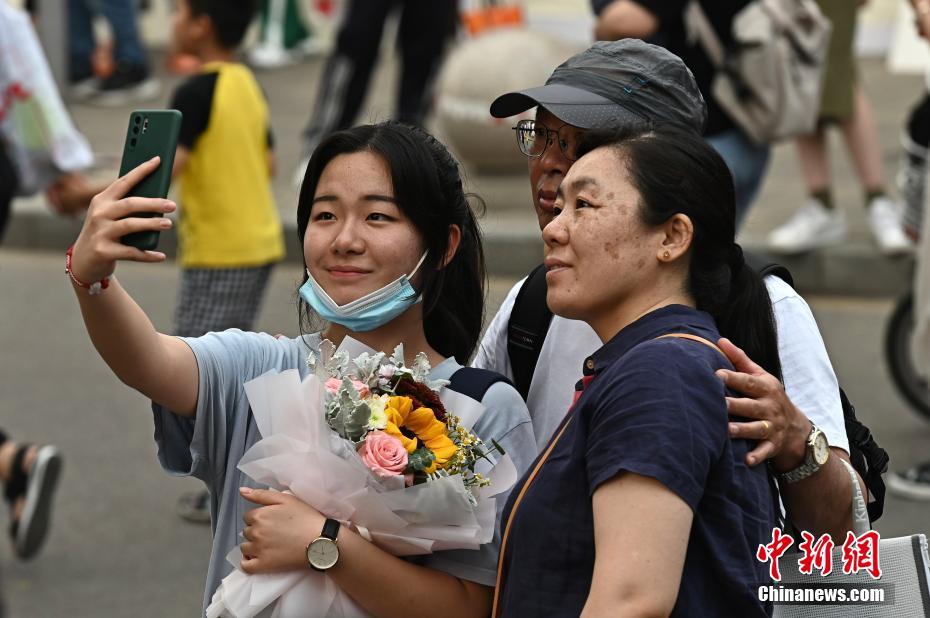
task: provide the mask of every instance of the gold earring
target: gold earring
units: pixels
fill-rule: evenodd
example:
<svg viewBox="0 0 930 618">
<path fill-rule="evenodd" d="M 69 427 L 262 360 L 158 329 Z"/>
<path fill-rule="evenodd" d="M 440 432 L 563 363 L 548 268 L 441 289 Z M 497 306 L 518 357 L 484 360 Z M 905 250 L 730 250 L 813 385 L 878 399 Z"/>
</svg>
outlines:
<svg viewBox="0 0 930 618">
<path fill-rule="evenodd" d="M 668 260 L 670 257 L 670 253 L 667 249 L 663 254 L 663 259 Z"/>
</svg>

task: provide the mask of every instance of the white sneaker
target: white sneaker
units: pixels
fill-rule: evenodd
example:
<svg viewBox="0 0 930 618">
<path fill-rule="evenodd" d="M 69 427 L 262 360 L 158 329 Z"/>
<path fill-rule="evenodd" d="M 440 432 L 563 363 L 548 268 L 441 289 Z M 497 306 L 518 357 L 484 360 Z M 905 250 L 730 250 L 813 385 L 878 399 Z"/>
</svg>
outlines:
<svg viewBox="0 0 930 618">
<path fill-rule="evenodd" d="M 101 90 L 97 96 L 89 100 L 92 104 L 103 107 L 122 107 L 132 104 L 148 102 L 158 97 L 161 93 L 161 84 L 156 78 L 149 78 L 137 83 L 126 87 L 109 90 Z"/>
<path fill-rule="evenodd" d="M 819 200 L 811 198 L 783 224 L 771 232 L 768 237 L 768 246 L 771 251 L 786 254 L 795 254 L 825 247 L 840 242 L 846 235 L 846 222 L 843 213 L 826 209 Z"/>
<path fill-rule="evenodd" d="M 281 46 L 263 42 L 254 46 L 248 53 L 248 59 L 250 64 L 254 67 L 260 69 L 274 69 L 290 65 L 295 63 L 295 57 Z"/>
<path fill-rule="evenodd" d="M 930 500 L 930 463 L 924 462 L 913 467 L 903 472 L 893 472 L 888 477 L 888 489 L 893 494 L 905 498 L 916 500 Z"/>
<path fill-rule="evenodd" d="M 873 199 L 868 206 L 868 219 L 870 227 L 881 252 L 886 255 L 899 255 L 909 253 L 914 249 L 910 240 L 904 232 L 901 220 L 901 210 L 898 204 L 886 197 L 882 196 Z"/>
<path fill-rule="evenodd" d="M 293 51 L 298 53 L 305 57 L 319 56 L 328 53 L 332 46 L 329 42 L 324 40 L 318 35 L 311 35 L 306 38 L 297 45 L 295 47 Z"/>
<path fill-rule="evenodd" d="M 71 84 L 68 92 L 71 99 L 76 102 L 84 102 L 94 97 L 100 93 L 100 80 L 96 77 L 90 77 Z"/>
</svg>

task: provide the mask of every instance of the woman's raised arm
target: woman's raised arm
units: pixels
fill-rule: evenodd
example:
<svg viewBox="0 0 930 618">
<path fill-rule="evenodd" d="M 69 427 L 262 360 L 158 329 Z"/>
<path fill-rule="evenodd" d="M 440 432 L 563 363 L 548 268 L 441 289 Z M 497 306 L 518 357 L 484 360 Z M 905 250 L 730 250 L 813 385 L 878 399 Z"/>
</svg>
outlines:
<svg viewBox="0 0 930 618">
<path fill-rule="evenodd" d="M 88 284 L 100 281 L 114 273 L 118 261 L 159 262 L 166 260 L 165 254 L 155 251 L 144 251 L 121 243 L 120 238 L 129 233 L 143 231 L 164 231 L 171 227 L 171 220 L 163 217 L 133 217 L 133 213 L 146 212 L 170 213 L 177 207 L 170 200 L 135 197 L 124 197 L 131 187 L 158 167 L 159 161 L 157 157 L 141 165 L 113 183 L 93 199 L 80 234 L 73 248 L 71 263 L 72 282 L 89 336 L 101 357 L 123 382 L 176 413 L 187 416 L 194 415 L 198 393 L 198 370 L 192 350 L 181 340 L 157 332 L 145 312 L 114 279 L 100 294 L 93 294 L 76 281 Z"/>
</svg>

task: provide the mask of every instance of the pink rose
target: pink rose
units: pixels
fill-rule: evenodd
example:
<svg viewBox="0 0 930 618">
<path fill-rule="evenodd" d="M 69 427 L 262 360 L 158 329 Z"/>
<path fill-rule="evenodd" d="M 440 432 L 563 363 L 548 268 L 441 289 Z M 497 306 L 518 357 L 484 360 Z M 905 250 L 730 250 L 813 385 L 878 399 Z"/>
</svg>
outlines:
<svg viewBox="0 0 930 618">
<path fill-rule="evenodd" d="M 402 474 L 408 463 L 408 453 L 398 439 L 381 431 L 373 431 L 368 433 L 364 441 L 358 448 L 358 452 L 364 462 L 373 472 L 377 477 L 388 478 Z"/>
<path fill-rule="evenodd" d="M 330 377 L 324 384 L 325 389 L 332 394 L 336 394 L 342 385 L 342 379 L 334 377 Z M 361 399 L 365 399 L 371 395 L 369 388 L 366 384 L 358 380 L 352 379 L 351 381 Z"/>
</svg>

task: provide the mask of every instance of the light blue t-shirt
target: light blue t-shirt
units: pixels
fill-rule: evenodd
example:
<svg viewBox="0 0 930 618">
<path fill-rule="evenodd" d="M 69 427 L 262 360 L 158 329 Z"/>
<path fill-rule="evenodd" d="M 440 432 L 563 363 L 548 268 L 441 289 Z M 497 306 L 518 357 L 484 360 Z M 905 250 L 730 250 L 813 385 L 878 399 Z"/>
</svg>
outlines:
<svg viewBox="0 0 930 618">
<path fill-rule="evenodd" d="M 319 334 L 290 339 L 233 329 L 196 338 L 181 338 L 192 348 L 199 370 L 199 391 L 195 418 L 177 416 L 153 401 L 155 432 L 159 460 L 164 470 L 177 475 L 192 475 L 204 481 L 210 491 L 214 540 L 208 569 L 204 603 L 206 609 L 220 581 L 234 569 L 225 558 L 230 550 L 241 542 L 244 513 L 257 506 L 241 498 L 238 490 L 240 486 L 260 487 L 236 467 L 246 451 L 262 437 L 251 414 L 243 383 L 270 371 L 299 370 L 302 379 L 307 375 L 306 358 L 310 351 L 318 352 L 321 341 Z M 536 445 L 527 409 L 520 395 L 507 383 L 501 382 L 489 387 L 482 401 L 487 410 L 472 430 L 488 444 L 495 439 L 511 457 L 521 477 L 536 456 Z M 449 573 L 459 578 L 490 586 L 494 586 L 500 537 L 496 530 L 493 542 L 477 550 L 457 550 L 440 552 L 416 559 L 417 563 Z M 447 379 L 461 367 L 452 357 L 433 368 L 430 379 Z M 506 494 L 498 497 L 498 524 Z"/>
</svg>

